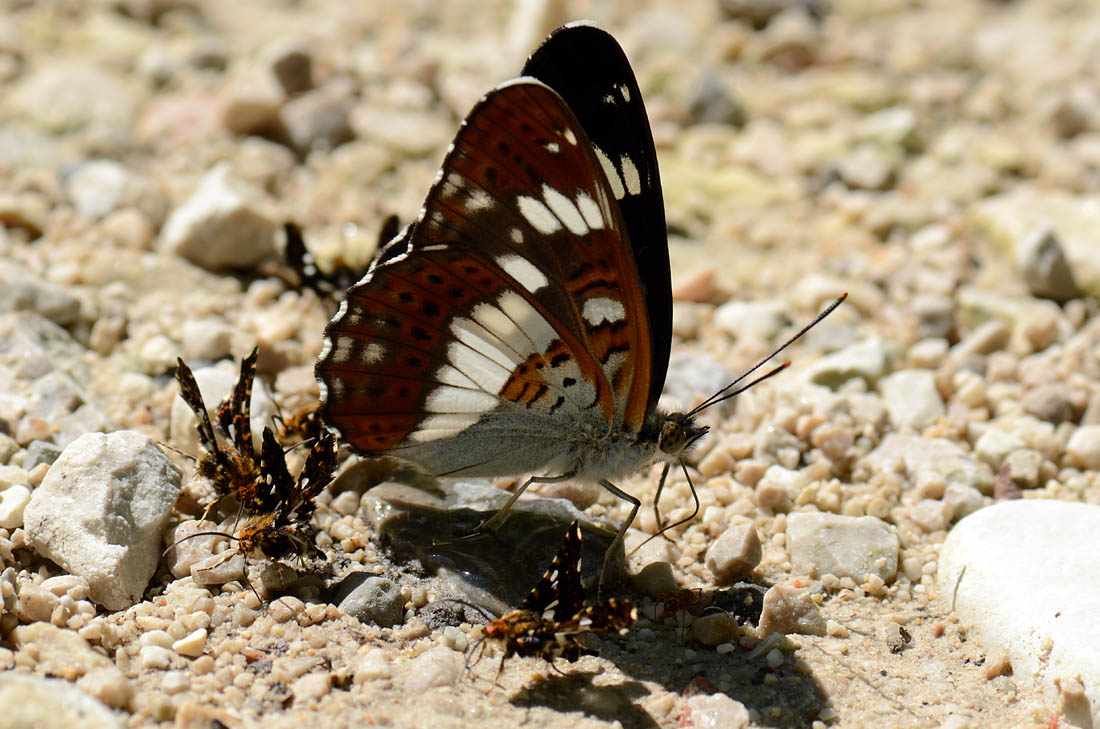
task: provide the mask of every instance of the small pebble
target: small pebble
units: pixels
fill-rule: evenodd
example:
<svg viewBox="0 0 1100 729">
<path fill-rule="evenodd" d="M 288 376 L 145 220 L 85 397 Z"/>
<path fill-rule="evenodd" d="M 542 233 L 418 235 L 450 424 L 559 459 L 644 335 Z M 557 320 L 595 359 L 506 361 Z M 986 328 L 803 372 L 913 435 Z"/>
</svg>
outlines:
<svg viewBox="0 0 1100 729">
<path fill-rule="evenodd" d="M 207 630 L 203 629 L 198 629 L 172 643 L 171 649 L 183 656 L 194 658 L 202 654 L 207 640 Z"/>
<path fill-rule="evenodd" d="M 169 668 L 174 654 L 170 649 L 159 645 L 145 645 L 139 650 L 139 655 L 142 666 L 146 669 L 156 670 Z"/>
<path fill-rule="evenodd" d="M 300 677 L 291 686 L 291 692 L 296 702 L 304 702 L 320 699 L 330 692 L 333 681 L 333 674 L 326 672 L 310 673 Z"/>
<path fill-rule="evenodd" d="M 739 626 L 734 616 L 723 612 L 719 612 L 701 616 L 692 621 L 691 626 L 692 633 L 701 644 L 709 646 L 715 646 L 736 639 L 739 634 Z"/>
<path fill-rule="evenodd" d="M 739 524 L 730 527 L 715 540 L 707 551 L 705 562 L 719 585 L 730 584 L 749 577 L 762 558 L 762 546 L 755 527 L 751 524 Z"/>
<path fill-rule="evenodd" d="M 774 634 L 789 634 L 793 633 L 822 636 L 826 634 L 827 625 L 817 606 L 805 591 L 800 591 L 784 583 L 772 587 L 765 594 L 763 600 L 763 609 L 757 630 L 757 638 L 765 638 Z"/>
<path fill-rule="evenodd" d="M 1083 425 L 1076 429 L 1066 445 L 1066 452 L 1072 465 L 1085 469 L 1094 470 L 1100 469 L 1100 425 Z"/>
<path fill-rule="evenodd" d="M 439 646 L 428 650 L 413 660 L 407 668 L 404 683 L 404 690 L 408 693 L 416 695 L 436 686 L 450 686 L 461 676 L 464 664 L 462 656 L 443 646 Z"/>
<path fill-rule="evenodd" d="M 354 671 L 353 679 L 356 684 L 361 684 L 367 681 L 388 678 L 392 675 L 392 665 L 385 652 L 380 648 L 372 648 L 359 659 Z"/>
<path fill-rule="evenodd" d="M 656 598 L 678 589 L 672 566 L 668 561 L 655 561 L 647 564 L 636 575 L 632 576 L 631 580 L 635 588 L 643 594 L 652 598 Z"/>
<path fill-rule="evenodd" d="M 726 729 L 743 729 L 749 725 L 750 719 L 749 712 L 743 704 L 724 694 L 717 693 L 713 694 L 698 694 L 690 697 L 686 700 L 684 714 L 681 720 L 681 725 L 699 727 L 710 727 Z M 691 724 L 684 724 L 685 718 Z"/>
</svg>

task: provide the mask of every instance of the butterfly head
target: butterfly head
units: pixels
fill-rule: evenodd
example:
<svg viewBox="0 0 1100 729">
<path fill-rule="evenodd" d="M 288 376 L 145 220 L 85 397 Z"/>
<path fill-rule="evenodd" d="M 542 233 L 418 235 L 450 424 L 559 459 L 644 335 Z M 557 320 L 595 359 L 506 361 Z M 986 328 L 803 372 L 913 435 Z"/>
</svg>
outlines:
<svg viewBox="0 0 1100 729">
<path fill-rule="evenodd" d="M 643 430 L 643 436 L 655 439 L 658 450 L 670 459 L 675 459 L 682 456 L 703 436 L 709 431 L 709 427 L 695 424 L 694 413 L 662 413 L 658 412 L 649 416 L 646 426 Z"/>
</svg>

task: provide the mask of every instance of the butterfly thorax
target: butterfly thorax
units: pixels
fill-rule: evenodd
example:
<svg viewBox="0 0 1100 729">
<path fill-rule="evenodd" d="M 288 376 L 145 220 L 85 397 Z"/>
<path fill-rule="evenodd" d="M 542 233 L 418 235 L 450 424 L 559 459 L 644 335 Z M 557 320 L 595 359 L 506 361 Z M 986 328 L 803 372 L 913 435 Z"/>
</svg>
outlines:
<svg viewBox="0 0 1100 729">
<path fill-rule="evenodd" d="M 599 436 L 579 428 L 572 439 L 574 462 L 563 469 L 562 473 L 573 473 L 578 480 L 593 481 L 618 478 L 631 475 L 656 463 L 664 461 L 677 462 L 709 429 L 705 426 L 696 425 L 693 416 L 681 413 L 668 413 L 653 411 L 646 417 L 640 430 L 635 432 L 625 429 L 614 429 Z"/>
</svg>

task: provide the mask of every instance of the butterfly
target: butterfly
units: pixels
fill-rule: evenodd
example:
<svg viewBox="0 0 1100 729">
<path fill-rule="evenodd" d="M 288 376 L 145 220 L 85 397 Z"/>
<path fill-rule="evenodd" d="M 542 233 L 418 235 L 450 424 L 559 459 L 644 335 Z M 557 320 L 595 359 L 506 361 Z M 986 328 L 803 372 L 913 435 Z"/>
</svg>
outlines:
<svg viewBox="0 0 1100 729">
<path fill-rule="evenodd" d="M 611 35 L 589 23 L 579 21 L 556 29 L 526 61 L 522 76 L 499 85 L 476 104 L 459 129 L 416 221 L 383 250 L 363 279 L 349 289 L 326 331 L 315 374 L 320 382 L 323 420 L 364 456 L 395 456 L 434 476 L 493 477 L 532 474 L 482 529 L 492 528 L 530 484 L 578 480 L 597 483 L 632 506 L 607 552 L 613 554 L 641 503 L 612 482 L 663 461 L 662 485 L 674 463 L 684 469 L 683 456 L 709 430 L 695 420 L 701 410 L 734 395 L 733 383 L 688 412 L 666 413 L 657 408 L 669 362 L 672 310 L 668 246 L 657 158 L 640 90 L 624 52 Z"/>
<path fill-rule="evenodd" d="M 213 484 L 218 498 L 205 510 L 204 519 L 215 505 L 231 496 L 236 497 L 244 522 L 233 538 L 237 543 L 237 551 L 244 555 L 263 555 L 270 559 L 281 559 L 293 552 L 301 556 L 314 550 L 306 530 L 315 508 L 314 499 L 329 482 L 336 465 L 336 440 L 330 433 L 316 438 L 302 470 L 296 479 L 289 474 L 284 451 L 270 427 L 264 428 L 260 453 L 255 452 L 250 420 L 250 403 L 258 351 L 254 349 L 241 363 L 240 375 L 232 391 L 220 404 L 212 422 L 192 371 L 182 359 L 178 360 L 177 377 L 181 396 L 195 414 L 202 453 L 197 462 L 197 470 Z M 215 426 L 225 439 L 224 446 L 216 437 Z M 186 537 L 192 538 L 213 533 L 201 532 Z"/>
<path fill-rule="evenodd" d="M 490 622 L 484 630 L 484 641 L 499 646 L 502 651 L 501 668 L 506 659 L 512 656 L 539 657 L 552 662 L 555 657 L 562 657 L 571 662 L 578 659 L 582 649 L 577 636 L 587 633 L 624 633 L 636 620 L 637 610 L 631 603 L 613 598 L 588 606 L 583 605 L 584 593 L 581 578 L 580 563 L 582 538 L 579 523 L 575 521 L 569 526 L 562 544 L 550 567 L 519 607 Z"/>
<path fill-rule="evenodd" d="M 232 391 L 220 404 L 212 422 L 192 370 L 182 359 L 178 357 L 176 376 L 181 397 L 196 416 L 196 428 L 202 454 L 197 461 L 197 471 L 213 484 L 217 499 L 207 507 L 205 517 L 217 503 L 231 496 L 236 496 L 243 510 L 258 508 L 256 496 L 260 479 L 260 463 L 256 456 L 250 421 L 250 407 L 258 349 L 254 348 L 248 356 L 242 359 L 239 376 Z M 218 431 L 225 437 L 225 444 L 220 443 L 215 432 L 215 423 Z"/>
<path fill-rule="evenodd" d="M 293 553 L 302 556 L 316 551 L 308 532 L 310 522 L 316 507 L 315 498 L 331 481 L 336 465 L 335 439 L 330 433 L 315 439 L 301 471 L 296 478 L 291 476 L 286 464 L 285 453 L 270 428 L 264 428 L 260 469 L 263 478 L 257 496 L 257 506 L 248 511 L 248 516 L 237 535 L 237 550 L 244 555 L 263 556 L 269 559 L 281 559 Z"/>
<path fill-rule="evenodd" d="M 330 271 L 322 271 L 313 254 L 307 247 L 301 230 L 298 225 L 292 222 L 285 222 L 283 228 L 285 240 L 284 257 L 288 266 L 293 270 L 297 278 L 296 287 L 300 289 L 311 289 L 323 300 L 329 300 L 336 295 L 341 293 L 365 274 L 367 269 L 354 266 L 342 259 L 335 260 Z M 390 215 L 384 221 L 378 235 L 378 250 L 396 236 L 400 229 L 399 219 L 394 215 Z"/>
</svg>

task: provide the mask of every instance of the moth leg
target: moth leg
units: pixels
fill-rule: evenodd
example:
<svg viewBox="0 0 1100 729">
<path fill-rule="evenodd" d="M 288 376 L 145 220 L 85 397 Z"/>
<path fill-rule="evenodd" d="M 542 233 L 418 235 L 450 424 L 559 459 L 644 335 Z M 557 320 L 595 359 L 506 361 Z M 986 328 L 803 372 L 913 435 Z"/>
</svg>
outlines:
<svg viewBox="0 0 1100 729">
<path fill-rule="evenodd" d="M 641 505 L 640 500 L 622 490 L 607 480 L 600 480 L 599 484 L 617 497 L 631 503 L 632 507 L 629 516 L 624 520 L 615 537 L 607 549 L 600 575 L 597 593 L 597 600 L 602 599 L 602 591 L 606 580 L 608 565 L 615 549 L 621 545 L 626 531 L 632 523 Z"/>
</svg>

